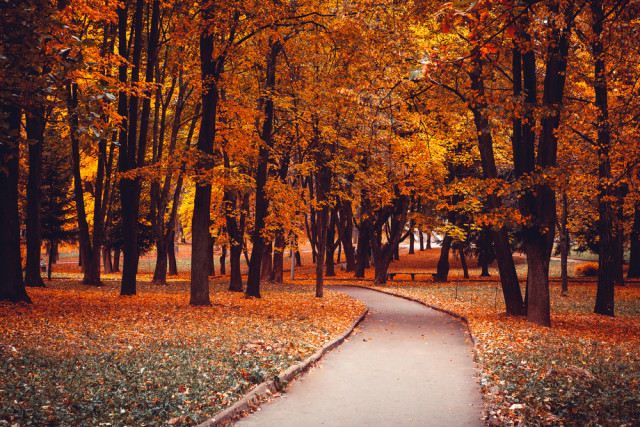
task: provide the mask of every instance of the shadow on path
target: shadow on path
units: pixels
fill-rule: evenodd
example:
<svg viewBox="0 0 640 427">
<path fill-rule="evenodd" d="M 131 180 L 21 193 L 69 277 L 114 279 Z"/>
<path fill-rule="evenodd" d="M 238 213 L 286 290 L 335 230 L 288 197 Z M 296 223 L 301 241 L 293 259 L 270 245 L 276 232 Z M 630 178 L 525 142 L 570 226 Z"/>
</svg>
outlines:
<svg viewBox="0 0 640 427">
<path fill-rule="evenodd" d="M 390 426 L 402 425 L 425 426 L 482 426 L 483 403 L 476 381 L 477 370 L 473 360 L 471 341 L 464 324 L 456 319 L 413 302 L 363 288 L 331 286 L 333 290 L 344 292 L 364 302 L 370 309 L 369 314 L 345 343 L 325 356 L 314 368 L 292 383 L 282 396 L 263 406 L 256 412 L 237 422 L 236 426 Z"/>
</svg>

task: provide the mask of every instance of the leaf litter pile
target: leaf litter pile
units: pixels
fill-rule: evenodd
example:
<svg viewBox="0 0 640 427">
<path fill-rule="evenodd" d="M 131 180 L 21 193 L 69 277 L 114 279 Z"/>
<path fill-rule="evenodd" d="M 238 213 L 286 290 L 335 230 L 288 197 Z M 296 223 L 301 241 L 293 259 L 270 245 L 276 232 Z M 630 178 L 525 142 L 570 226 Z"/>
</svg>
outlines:
<svg viewBox="0 0 640 427">
<path fill-rule="evenodd" d="M 595 282 L 570 282 L 568 296 L 561 296 L 559 282 L 551 283 L 552 327 L 546 328 L 531 324 L 524 319 L 506 316 L 501 289 L 495 273 L 492 281 L 473 280 L 480 272 L 471 270 L 471 280 L 457 280 L 458 270 L 453 270 L 453 280 L 448 283 L 435 283 L 431 281 L 391 281 L 377 289 L 410 297 L 466 317 L 476 340 L 476 356 L 482 371 L 481 386 L 489 410 L 487 421 L 489 425 L 582 425 L 631 426 L 640 424 L 640 285 L 635 282 L 616 288 L 616 318 L 592 314 L 596 291 Z M 435 271 L 435 262 L 417 254 L 392 264 L 391 271 L 418 271 L 433 263 L 431 271 Z M 371 286 L 371 282 L 358 282 L 362 285 Z M 438 255 L 435 249 L 430 257 Z"/>
<path fill-rule="evenodd" d="M 271 378 L 288 367 L 302 360 L 348 328 L 364 310 L 364 305 L 340 293 L 326 291 L 323 299 L 315 299 L 312 287 L 303 285 L 265 285 L 262 299 L 245 298 L 243 294 L 226 292 L 226 284 L 211 284 L 211 307 L 189 307 L 189 284 L 182 282 L 160 288 L 139 282 L 137 297 L 120 297 L 116 281 L 99 288 L 90 288 L 73 281 L 57 281 L 42 289 L 28 289 L 34 304 L 0 304 L 0 424 L 27 423 L 35 425 L 156 425 L 162 423 L 189 425 L 203 421 L 235 401 L 254 385 Z"/>
</svg>

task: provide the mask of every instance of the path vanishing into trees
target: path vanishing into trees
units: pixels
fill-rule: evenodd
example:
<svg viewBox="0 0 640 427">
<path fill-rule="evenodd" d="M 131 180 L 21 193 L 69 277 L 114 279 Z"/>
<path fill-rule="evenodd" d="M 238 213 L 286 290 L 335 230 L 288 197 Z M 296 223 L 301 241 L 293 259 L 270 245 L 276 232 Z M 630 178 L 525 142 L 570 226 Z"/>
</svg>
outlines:
<svg viewBox="0 0 640 427">
<path fill-rule="evenodd" d="M 323 357 L 317 366 L 292 383 L 280 397 L 262 406 L 260 410 L 239 421 L 235 426 L 363 426 L 386 425 L 440 426 L 447 425 L 484 425 L 482 421 L 483 404 L 477 381 L 477 370 L 473 361 L 470 338 L 465 325 L 456 319 L 411 301 L 363 288 L 340 286 L 330 287 L 365 302 L 370 309 L 369 314 L 343 344 Z"/>
</svg>

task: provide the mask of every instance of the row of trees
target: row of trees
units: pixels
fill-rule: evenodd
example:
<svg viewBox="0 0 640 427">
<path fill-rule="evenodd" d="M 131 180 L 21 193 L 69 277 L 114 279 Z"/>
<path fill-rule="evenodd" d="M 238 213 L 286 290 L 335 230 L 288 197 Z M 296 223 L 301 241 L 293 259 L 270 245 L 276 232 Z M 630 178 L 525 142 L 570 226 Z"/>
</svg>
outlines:
<svg viewBox="0 0 640 427">
<path fill-rule="evenodd" d="M 2 125 L 0 191 L 1 253 L 0 298 L 28 301 L 24 285 L 42 286 L 39 269 L 43 204 L 56 190 L 60 219 L 73 207 L 86 285 L 100 285 L 101 264 L 110 265 L 112 248 L 122 249 L 122 295 L 135 294 L 138 257 L 152 241 L 158 255 L 153 283 L 165 284 L 167 273 L 176 273 L 173 243 L 179 222 L 192 239 L 191 304 L 207 304 L 214 242 L 229 248 L 230 290 L 260 297 L 260 279 L 282 280 L 283 253 L 307 234 L 317 266 L 316 295 L 322 296 L 324 274 L 332 275 L 335 250 L 344 250 L 347 269 L 362 278 L 372 253 L 376 283 L 385 283 L 389 264 L 402 240 L 413 237 L 415 229 L 440 230 L 444 236 L 436 280 L 447 280 L 449 251 L 456 248 L 463 257 L 473 246 L 484 268 L 496 257 L 508 313 L 550 325 L 549 264 L 557 227 L 565 259 L 570 229 L 577 243 L 600 251 L 600 270 L 595 312 L 614 315 L 613 284 L 620 281 L 625 237 L 630 235 L 631 275 L 638 274 L 640 207 L 637 201 L 637 63 L 633 61 L 638 6 L 629 1 L 539 2 L 533 0 L 465 3 L 362 2 L 326 3 L 322 1 L 277 3 L 144 1 L 33 0 L 3 3 L 0 104 Z M 69 153 L 72 179 L 59 179 L 47 191 L 49 158 L 41 153 Z M 527 255 L 528 279 L 523 297 L 511 254 L 517 242 Z M 26 276 L 21 271 L 19 204 L 26 213 Z M 241 280 L 240 261 L 244 251 L 249 267 L 246 285 Z M 19 176 L 29 166 L 22 196 Z M 358 254 L 352 244 L 353 229 L 358 231 Z"/>
</svg>

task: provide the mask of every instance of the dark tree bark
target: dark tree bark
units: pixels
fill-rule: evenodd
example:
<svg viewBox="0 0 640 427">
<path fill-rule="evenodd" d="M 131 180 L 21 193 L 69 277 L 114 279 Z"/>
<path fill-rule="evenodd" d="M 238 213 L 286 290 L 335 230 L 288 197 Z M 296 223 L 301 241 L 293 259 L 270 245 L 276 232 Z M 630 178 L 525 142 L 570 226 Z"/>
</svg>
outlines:
<svg viewBox="0 0 640 427">
<path fill-rule="evenodd" d="M 179 173 L 173 195 L 172 209 L 168 220 L 164 239 L 167 246 L 169 267 L 168 276 L 174 276 L 178 275 L 176 256 L 176 230 L 179 226 L 178 217 L 178 211 L 180 203 L 184 176 L 184 163 Z M 185 146 L 186 149 L 190 149 L 193 136 L 201 107 L 199 102 L 195 109 L 194 119 L 191 122 Z M 172 141 L 174 138 L 177 140 L 178 129 L 175 125 L 172 134 Z M 165 192 L 169 187 L 166 181 Z"/>
<path fill-rule="evenodd" d="M 47 280 L 51 282 L 52 276 L 52 266 L 54 262 L 55 256 L 55 252 L 53 252 L 54 245 L 50 242 L 51 244 L 48 255 L 47 268 Z"/>
<path fill-rule="evenodd" d="M 351 202 L 343 200 L 340 205 L 340 221 L 338 221 L 338 228 L 344 250 L 346 265 L 345 271 L 350 272 L 355 271 L 356 262 L 355 251 L 353 245 L 353 214 Z"/>
<path fill-rule="evenodd" d="M 319 207 L 316 213 L 317 217 L 316 222 L 317 250 L 316 269 L 316 292 L 315 296 L 319 298 L 323 297 L 324 287 L 323 288 L 324 274 L 324 268 L 327 242 L 327 237 L 329 217 L 329 207 L 327 203 L 328 193 L 331 186 L 331 173 L 324 160 L 325 160 L 321 153 L 317 155 L 319 165 L 319 169 L 316 173 L 316 199 Z M 319 137 L 319 131 L 316 125 L 316 133 Z"/>
<path fill-rule="evenodd" d="M 424 243 L 424 238 L 423 233 L 420 229 L 419 234 L 419 249 L 420 251 L 424 251 L 425 250 Z"/>
<path fill-rule="evenodd" d="M 466 257 L 464 248 L 461 242 L 459 249 L 459 254 L 463 271 L 464 277 L 465 279 L 469 279 L 469 273 L 466 261 Z"/>
<path fill-rule="evenodd" d="M 317 241 L 318 241 L 316 233 L 317 229 L 317 223 L 316 225 L 317 215 L 316 208 L 311 204 L 309 215 L 304 214 L 305 222 L 305 227 L 307 235 L 309 241 L 311 246 L 312 256 L 312 262 L 315 263 L 317 262 Z M 312 200 L 315 196 L 313 178 L 309 176 L 306 182 L 309 189 L 309 196 Z"/>
<path fill-rule="evenodd" d="M 102 255 L 104 270 L 104 272 L 108 274 L 113 272 L 113 267 L 112 262 L 111 251 L 109 247 L 103 246 L 102 251 Z"/>
<path fill-rule="evenodd" d="M 87 267 L 93 258 L 93 254 L 89 230 L 84 203 L 84 191 L 80 169 L 80 152 L 78 136 L 79 123 L 79 119 L 77 110 L 78 106 L 78 89 L 77 84 L 68 81 L 67 88 L 67 106 L 69 117 L 69 133 L 71 141 L 71 151 L 72 169 L 74 185 L 74 199 L 76 207 L 76 213 L 78 225 L 79 255 L 79 265 L 81 265 L 84 274 L 83 283 L 89 285 L 100 285 L 93 280 L 93 278 L 90 273 L 92 269 Z"/>
<path fill-rule="evenodd" d="M 394 200 L 392 206 L 385 207 L 376 212 L 376 221 L 373 226 L 370 241 L 374 262 L 375 273 L 374 284 L 379 285 L 386 283 L 388 270 L 389 265 L 399 244 L 405 236 L 405 229 L 407 222 L 407 215 L 409 204 L 409 197 L 400 193 L 396 187 Z M 386 243 L 382 244 L 383 230 L 388 223 L 388 237 Z"/>
<path fill-rule="evenodd" d="M 273 250 L 273 242 L 270 241 L 269 243 L 265 245 L 262 258 L 260 278 L 261 281 L 267 281 L 271 280 L 272 276 L 273 268 L 273 260 L 272 256 Z"/>
<path fill-rule="evenodd" d="M 286 245 L 285 237 L 283 231 L 279 230 L 276 234 L 275 241 L 275 245 L 273 253 L 273 263 L 272 272 L 270 280 L 275 283 L 283 283 L 284 259 L 284 252 Z"/>
<path fill-rule="evenodd" d="M 216 134 L 217 109 L 219 98 L 219 79 L 223 72 L 226 60 L 227 50 L 214 57 L 214 46 L 219 41 L 217 35 L 207 27 L 212 23 L 219 12 L 215 3 L 209 3 L 203 12 L 203 18 L 206 23 L 199 39 L 201 67 L 201 79 L 203 83 L 202 105 L 202 115 L 196 148 L 203 157 L 201 164 L 202 170 L 209 170 L 213 165 L 213 144 Z M 209 305 L 208 254 L 211 196 L 212 185 L 204 180 L 196 183 L 192 221 L 191 289 L 190 305 Z M 235 25 L 239 18 L 239 13 L 234 10 L 233 19 L 234 23 L 226 40 L 228 49 L 235 39 Z"/>
<path fill-rule="evenodd" d="M 370 243 L 372 224 L 371 219 L 367 218 L 361 218 L 360 222 L 358 242 L 357 252 L 356 267 L 354 276 L 357 278 L 365 278 L 365 270 L 370 267 L 370 262 L 369 258 L 370 250 Z"/>
<path fill-rule="evenodd" d="M 280 223 L 275 230 L 274 247 L 272 257 L 272 266 L 269 280 L 276 283 L 283 283 L 284 259 L 284 251 L 286 246 L 285 231 L 282 225 Z M 287 175 L 288 175 L 291 158 L 290 149 L 288 152 L 284 153 L 279 163 L 277 178 L 283 185 L 286 184 Z"/>
<path fill-rule="evenodd" d="M 478 264 L 481 268 L 481 272 L 480 277 L 490 277 L 489 270 L 489 264 L 494 260 L 494 256 L 492 248 L 491 231 L 489 227 L 483 227 L 480 233 L 478 241 Z"/>
<path fill-rule="evenodd" d="M 120 272 L 120 257 L 121 251 L 119 248 L 115 248 L 117 249 L 114 249 L 113 263 L 113 272 Z"/>
<path fill-rule="evenodd" d="M 243 292 L 243 287 L 241 275 L 240 262 L 242 253 L 245 216 L 248 203 L 248 197 L 244 196 L 239 216 L 236 211 L 236 207 L 238 203 L 239 195 L 231 189 L 225 187 L 223 198 L 223 202 L 225 209 L 226 225 L 230 246 L 230 280 L 229 291 L 239 292 Z M 224 155 L 225 168 L 230 168 L 228 157 Z"/>
<path fill-rule="evenodd" d="M 414 235 L 415 227 L 415 221 L 412 219 L 409 226 L 410 231 L 409 236 L 409 254 L 415 254 L 415 248 L 414 250 L 415 242 L 415 233 Z"/>
<path fill-rule="evenodd" d="M 432 234 L 431 229 L 427 234 L 426 245 L 426 249 L 432 249 Z"/>
<path fill-rule="evenodd" d="M 40 265 L 41 257 L 41 218 L 40 214 L 41 208 L 41 193 L 40 189 L 42 172 L 42 154 L 46 122 L 44 115 L 46 110 L 42 107 L 38 107 L 35 112 L 27 113 L 26 122 L 27 138 L 31 141 L 28 148 L 29 156 L 29 168 L 27 188 L 26 233 L 26 246 L 27 247 L 24 285 L 32 287 L 44 287 L 44 283 L 41 277 Z"/>
<path fill-rule="evenodd" d="M 608 117 L 607 79 L 606 74 L 605 50 L 601 36 L 604 30 L 605 14 L 601 0 L 592 0 L 590 4 L 592 16 L 592 28 L 594 35 L 591 46 L 594 63 L 594 89 L 595 95 L 597 138 L 596 144 L 599 163 L 598 175 L 600 179 L 598 193 L 598 208 L 599 260 L 598 283 L 594 313 L 610 316 L 614 316 L 615 255 L 616 245 L 614 232 L 615 214 L 615 188 L 611 181 L 610 142 L 611 144 L 610 128 Z"/>
<path fill-rule="evenodd" d="M 120 182 L 120 192 L 121 200 L 124 243 L 122 249 L 123 264 L 122 268 L 121 295 L 136 295 L 136 281 L 139 257 L 137 237 L 139 206 L 140 178 L 122 178 Z M 139 166 L 138 161 L 138 104 L 139 98 L 136 94 L 129 96 L 127 109 L 126 93 L 124 96 L 124 105 L 119 105 L 128 115 L 127 123 L 123 121 L 120 139 L 119 172 L 127 172 Z M 132 35 L 131 78 L 131 84 L 135 86 L 140 80 L 140 73 L 143 44 L 143 22 L 144 0 L 136 0 L 132 24 Z M 127 16 L 126 11 L 122 14 L 118 8 L 120 34 L 119 47 L 120 53 L 127 52 Z M 120 75 L 121 81 L 126 82 L 126 68 L 124 77 Z M 140 125 L 141 136 L 145 129 Z"/>
<path fill-rule="evenodd" d="M 433 278 L 435 282 L 446 282 L 448 279 L 448 273 L 450 268 L 449 259 L 449 254 L 451 247 L 453 238 L 447 233 L 444 237 L 441 246 L 440 256 L 437 265 L 436 273 Z"/>
<path fill-rule="evenodd" d="M 252 235 L 252 241 L 253 245 L 247 281 L 247 288 L 245 292 L 247 296 L 260 297 L 260 278 L 262 258 L 265 248 L 265 244 L 262 234 L 268 209 L 268 201 L 266 197 L 265 187 L 267 180 L 267 167 L 273 142 L 273 138 L 275 111 L 273 97 L 276 81 L 277 58 L 282 48 L 281 42 L 270 40 L 270 48 L 266 60 L 266 86 L 267 94 L 264 100 L 264 110 L 265 116 L 260 137 L 264 144 L 260 144 L 256 174 L 256 196 L 254 229 Z"/>
<path fill-rule="evenodd" d="M 170 231 L 175 225 L 175 219 L 165 219 L 165 213 L 169 199 L 169 194 L 173 178 L 173 170 L 169 170 L 165 177 L 162 187 L 159 181 L 152 182 L 150 191 L 151 201 L 151 219 L 156 249 L 156 263 L 152 283 L 158 285 L 165 285 L 166 281 L 170 242 L 169 237 Z M 154 129 L 153 153 L 151 162 L 155 164 L 162 161 L 164 148 L 164 139 L 166 124 L 166 115 L 169 104 L 172 100 L 177 78 L 174 76 L 165 101 L 162 97 L 162 90 L 158 88 L 156 96 L 156 118 L 160 117 L 159 133 Z M 185 97 L 186 86 L 182 78 L 182 69 L 179 73 L 179 89 L 174 111 L 174 115 L 169 146 L 167 156 L 171 157 L 174 153 L 181 124 L 182 113 L 186 102 Z M 186 143 L 187 147 L 191 144 Z"/>
<path fill-rule="evenodd" d="M 335 265 L 334 261 L 335 251 L 340 242 L 340 235 L 336 240 L 336 230 L 338 219 L 337 210 L 335 209 L 331 209 L 329 222 L 327 230 L 326 245 L 325 274 L 326 277 L 335 277 Z"/>
<path fill-rule="evenodd" d="M 0 104 L 0 123 L 7 129 L 0 137 L 0 196 L 0 255 L 0 301 L 21 302 L 31 302 L 25 288 L 22 272 L 20 244 L 19 201 L 18 183 L 19 177 L 19 137 L 21 118 L 20 110 L 16 107 Z"/>
<path fill-rule="evenodd" d="M 474 61 L 473 67 L 470 73 L 472 91 L 477 94 L 477 98 L 469 105 L 473 114 L 478 137 L 478 144 L 480 153 L 483 176 L 486 180 L 497 179 L 497 170 L 493 150 L 493 141 L 488 118 L 485 112 L 487 105 L 484 95 L 484 83 L 482 75 L 482 69 L 483 65 L 481 60 L 478 56 Z M 500 273 L 500 278 L 507 311 L 511 315 L 522 315 L 524 306 L 517 276 L 509 243 L 508 233 L 504 226 L 493 226 L 492 235 L 495 247 L 496 256 Z M 494 193 L 489 193 L 486 199 L 486 205 L 489 210 L 498 210 L 502 204 L 500 198 Z"/>
<path fill-rule="evenodd" d="M 227 249 L 227 245 L 222 245 L 221 252 L 221 254 L 219 258 L 220 266 L 220 274 L 221 276 L 226 275 L 226 261 Z"/>
<path fill-rule="evenodd" d="M 168 276 L 177 276 L 178 274 L 176 255 L 175 230 L 173 227 L 169 232 L 168 261 Z"/>
<path fill-rule="evenodd" d="M 529 289 L 527 315 L 529 321 L 546 326 L 550 326 L 550 308 L 548 274 L 549 264 L 555 233 L 556 214 L 555 203 L 555 192 L 549 183 L 536 185 L 529 210 L 534 215 L 536 227 L 525 228 L 525 245 L 527 252 L 529 270 Z M 559 127 L 566 76 L 569 41 L 572 23 L 570 16 L 572 7 L 568 6 L 565 16 L 567 26 L 562 30 L 552 27 L 552 41 L 547 58 L 543 97 L 543 105 L 551 112 L 542 118 L 542 131 L 538 146 L 536 165 L 541 171 L 556 166 L 557 140 L 556 132 Z M 536 69 L 532 59 L 523 63 L 527 69 Z M 532 80 L 525 75 L 525 82 Z"/>
</svg>

